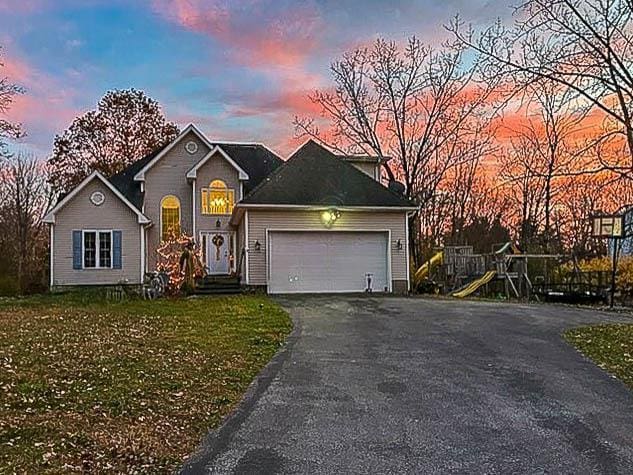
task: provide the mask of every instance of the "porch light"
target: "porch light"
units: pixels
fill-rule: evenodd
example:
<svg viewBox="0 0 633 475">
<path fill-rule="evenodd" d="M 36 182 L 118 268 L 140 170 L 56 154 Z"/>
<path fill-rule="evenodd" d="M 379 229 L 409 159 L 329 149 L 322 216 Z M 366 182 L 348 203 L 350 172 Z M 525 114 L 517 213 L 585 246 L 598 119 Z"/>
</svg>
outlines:
<svg viewBox="0 0 633 475">
<path fill-rule="evenodd" d="M 221 226 L 221 220 L 219 219 L 218 218 L 216 222 L 215 225 L 216 223 L 216 228 L 220 228 Z"/>
<path fill-rule="evenodd" d="M 399 250 L 399 251 L 403 249 L 403 244 L 401 240 L 402 239 L 398 239 L 396 243 L 397 250 Z"/>
<path fill-rule="evenodd" d="M 331 210 L 326 210 L 321 213 L 321 219 L 325 227 L 329 228 L 330 227 L 334 224 L 336 220 L 340 218 L 340 213 L 338 210 L 334 209 L 329 209 Z"/>
<path fill-rule="evenodd" d="M 261 244 L 257 239 L 256 242 L 254 244 L 254 248 L 256 252 L 262 251 L 261 250 Z"/>
</svg>

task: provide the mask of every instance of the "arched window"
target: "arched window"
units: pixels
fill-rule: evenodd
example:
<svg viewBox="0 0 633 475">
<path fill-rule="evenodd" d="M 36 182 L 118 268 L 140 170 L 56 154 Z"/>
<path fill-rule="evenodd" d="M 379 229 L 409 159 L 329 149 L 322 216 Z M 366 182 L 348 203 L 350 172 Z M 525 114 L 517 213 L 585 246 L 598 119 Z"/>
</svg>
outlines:
<svg viewBox="0 0 633 475">
<path fill-rule="evenodd" d="M 201 206 L 202 214 L 217 215 L 227 215 L 232 213 L 234 206 L 234 189 L 229 189 L 224 181 L 217 179 L 211 182 L 209 186 L 201 189 Z"/>
<path fill-rule="evenodd" d="M 180 234 L 180 203 L 178 198 L 172 195 L 166 195 L 161 202 L 161 239 L 164 241 L 168 239 L 171 234 L 178 235 Z"/>
</svg>

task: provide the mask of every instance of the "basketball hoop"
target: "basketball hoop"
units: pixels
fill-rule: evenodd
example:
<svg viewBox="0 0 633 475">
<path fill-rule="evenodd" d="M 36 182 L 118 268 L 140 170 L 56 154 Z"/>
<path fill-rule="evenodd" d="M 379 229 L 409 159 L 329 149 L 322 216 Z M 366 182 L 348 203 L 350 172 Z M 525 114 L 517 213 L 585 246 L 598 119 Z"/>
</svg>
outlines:
<svg viewBox="0 0 633 475">
<path fill-rule="evenodd" d="M 600 238 L 622 238 L 624 235 L 624 215 L 599 215 L 591 217 L 592 229 L 592 236 Z"/>
</svg>

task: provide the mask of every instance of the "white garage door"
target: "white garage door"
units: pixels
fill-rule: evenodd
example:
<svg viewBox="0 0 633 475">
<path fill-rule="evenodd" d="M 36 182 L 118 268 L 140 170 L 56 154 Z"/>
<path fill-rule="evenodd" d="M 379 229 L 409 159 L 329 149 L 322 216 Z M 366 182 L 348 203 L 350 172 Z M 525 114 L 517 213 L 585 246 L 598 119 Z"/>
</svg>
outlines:
<svg viewBox="0 0 633 475">
<path fill-rule="evenodd" d="M 369 273 L 372 291 L 381 292 L 388 288 L 388 262 L 387 233 L 381 232 L 269 232 L 269 279 L 268 292 L 274 293 L 319 292 L 362 292 L 367 290 Z"/>
</svg>

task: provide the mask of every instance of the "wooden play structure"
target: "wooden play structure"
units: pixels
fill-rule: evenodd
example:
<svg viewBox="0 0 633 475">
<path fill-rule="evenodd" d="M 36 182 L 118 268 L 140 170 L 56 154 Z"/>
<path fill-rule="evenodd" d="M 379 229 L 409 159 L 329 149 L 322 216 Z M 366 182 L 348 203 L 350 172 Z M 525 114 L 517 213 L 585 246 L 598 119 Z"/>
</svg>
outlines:
<svg viewBox="0 0 633 475">
<path fill-rule="evenodd" d="M 489 254 L 475 254 L 472 246 L 446 246 L 440 249 L 413 274 L 412 279 L 414 290 L 444 294 L 459 298 L 471 296 L 503 297 L 509 299 L 539 300 L 550 299 L 562 288 L 564 282 L 554 282 L 554 276 L 550 271 L 561 259 L 561 255 L 551 254 L 532 254 L 522 253 L 520 249 L 510 241 L 493 247 Z M 569 287 L 577 290 L 577 285 Z M 595 294 L 600 293 L 596 287 Z"/>
</svg>

